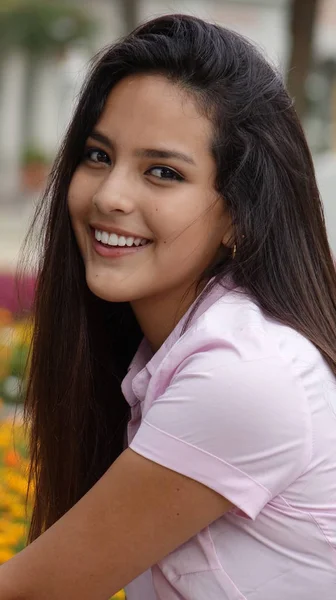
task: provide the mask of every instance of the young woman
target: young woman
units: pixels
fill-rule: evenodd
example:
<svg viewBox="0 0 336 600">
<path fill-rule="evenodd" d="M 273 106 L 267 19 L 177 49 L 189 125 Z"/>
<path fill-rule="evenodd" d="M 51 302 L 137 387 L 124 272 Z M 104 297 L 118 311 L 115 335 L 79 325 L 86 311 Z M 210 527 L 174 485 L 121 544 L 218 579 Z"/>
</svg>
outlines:
<svg viewBox="0 0 336 600">
<path fill-rule="evenodd" d="M 36 495 L 28 547 L 0 569 L 1 600 L 104 600 L 124 586 L 129 600 L 332 600 L 336 589 L 336 422 L 333 407 L 336 396 L 336 275 L 328 244 L 311 157 L 299 121 L 280 77 L 250 43 L 235 33 L 191 17 L 170 14 L 147 23 L 103 53 L 93 66 L 59 155 L 44 202 L 46 221 L 41 231 L 43 252 L 35 306 L 35 331 L 25 417 L 31 428 L 31 477 L 35 481 Z"/>
</svg>

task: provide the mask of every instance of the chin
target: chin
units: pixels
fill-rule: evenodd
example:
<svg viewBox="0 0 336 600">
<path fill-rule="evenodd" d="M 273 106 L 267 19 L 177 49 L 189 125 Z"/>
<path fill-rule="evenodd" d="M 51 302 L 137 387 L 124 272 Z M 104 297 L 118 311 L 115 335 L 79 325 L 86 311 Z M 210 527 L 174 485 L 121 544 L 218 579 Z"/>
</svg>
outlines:
<svg viewBox="0 0 336 600">
<path fill-rule="evenodd" d="M 130 300 L 129 295 L 121 291 L 109 289 L 106 285 L 102 285 L 98 282 L 87 281 L 88 286 L 90 290 L 94 295 L 103 300 L 110 302 L 127 302 Z"/>
<path fill-rule="evenodd" d="M 118 303 L 119 302 L 129 302 L 133 300 L 133 296 L 132 291 L 124 286 L 112 281 L 106 281 L 106 274 L 104 277 L 100 276 L 96 273 L 87 273 L 86 280 L 88 287 L 93 294 L 99 298 L 106 301 Z"/>
</svg>

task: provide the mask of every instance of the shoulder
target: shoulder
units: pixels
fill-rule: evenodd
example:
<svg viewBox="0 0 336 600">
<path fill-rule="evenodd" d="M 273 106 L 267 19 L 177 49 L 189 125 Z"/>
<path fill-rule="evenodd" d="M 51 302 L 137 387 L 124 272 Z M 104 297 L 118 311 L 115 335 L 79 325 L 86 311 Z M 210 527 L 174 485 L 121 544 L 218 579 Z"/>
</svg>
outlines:
<svg viewBox="0 0 336 600">
<path fill-rule="evenodd" d="M 319 352 L 311 342 L 295 330 L 266 315 L 250 295 L 242 290 L 231 290 L 211 304 L 199 315 L 192 318 L 184 334 L 174 343 L 169 352 L 170 360 L 177 363 L 193 355 L 201 353 L 203 362 L 213 362 L 215 354 L 228 358 L 230 351 L 235 353 L 236 363 L 242 367 L 244 363 L 273 359 L 280 365 L 282 364 L 295 377 L 303 375 L 298 365 L 303 364 L 316 367 L 321 365 L 322 358 Z"/>
<path fill-rule="evenodd" d="M 286 431 L 290 436 L 297 436 L 307 441 L 311 428 L 311 418 L 308 395 L 302 382 L 306 373 L 298 368 L 298 355 L 306 363 L 311 360 L 308 352 L 318 353 L 314 346 L 294 330 L 266 317 L 258 306 L 247 294 L 232 291 L 217 300 L 192 322 L 186 331 L 175 343 L 153 374 L 151 387 L 144 406 L 144 415 L 158 398 L 175 399 L 164 406 L 171 411 L 178 404 L 179 410 L 190 408 L 194 416 L 189 415 L 189 423 L 198 416 L 203 427 L 213 428 L 215 421 L 223 428 L 223 422 L 234 425 L 239 417 L 241 426 L 246 425 L 250 431 L 252 422 L 256 431 L 267 426 L 275 436 Z"/>
<path fill-rule="evenodd" d="M 311 424 L 306 395 L 284 360 L 279 358 L 278 341 L 279 332 L 269 330 L 267 320 L 257 306 L 246 296 L 228 293 L 210 306 L 191 322 L 186 332 L 177 340 L 154 373 L 143 407 L 142 423 L 132 448 L 170 468 L 180 471 L 190 476 L 190 465 L 203 466 L 204 473 L 191 475 L 209 486 L 209 472 L 213 474 L 213 489 L 219 490 L 218 482 L 223 480 L 223 470 L 228 469 L 227 478 L 238 488 L 237 473 L 245 474 L 247 481 L 256 481 L 274 494 L 284 488 L 303 472 L 311 457 Z M 222 495 L 238 506 L 237 494 L 228 492 L 227 484 L 222 486 Z"/>
<path fill-rule="evenodd" d="M 208 360 L 213 363 L 214 355 L 219 354 L 226 355 L 231 351 L 235 350 L 237 359 L 241 362 L 260 359 L 278 355 L 279 337 L 292 336 L 292 331 L 278 323 L 269 321 L 258 306 L 248 294 L 240 290 L 232 290 L 224 294 L 198 314 L 192 315 L 184 334 L 178 338 L 167 353 L 168 363 L 182 361 L 192 355 L 201 353 L 204 363 Z"/>
<path fill-rule="evenodd" d="M 258 306 L 245 294 L 238 292 L 229 292 L 215 302 L 191 322 L 187 330 L 172 346 L 156 369 L 152 373 L 151 387 L 145 403 L 144 414 L 158 397 L 174 398 L 174 405 L 189 405 L 202 416 L 203 424 L 207 421 L 212 422 L 214 418 L 228 422 L 230 415 L 234 421 L 238 413 L 242 422 L 245 418 L 253 422 L 262 415 L 263 424 L 273 422 L 275 429 L 281 418 L 285 427 L 291 422 L 291 430 L 307 430 L 310 419 L 307 397 L 299 375 L 291 365 L 296 363 L 291 353 L 296 343 L 301 352 L 310 348 L 311 344 L 293 330 L 266 318 Z"/>
</svg>

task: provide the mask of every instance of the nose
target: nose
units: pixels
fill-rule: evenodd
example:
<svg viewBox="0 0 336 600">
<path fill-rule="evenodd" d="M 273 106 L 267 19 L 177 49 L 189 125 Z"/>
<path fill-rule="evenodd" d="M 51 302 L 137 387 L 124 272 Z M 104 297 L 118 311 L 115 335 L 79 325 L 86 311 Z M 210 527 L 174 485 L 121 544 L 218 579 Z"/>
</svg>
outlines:
<svg viewBox="0 0 336 600">
<path fill-rule="evenodd" d="M 100 213 L 104 214 L 108 214 L 115 211 L 121 212 L 127 214 L 131 213 L 134 209 L 135 205 L 134 198 L 134 183 L 132 186 L 131 176 L 123 170 L 118 170 L 115 167 L 102 182 L 96 191 L 92 199 L 93 203 Z"/>
</svg>

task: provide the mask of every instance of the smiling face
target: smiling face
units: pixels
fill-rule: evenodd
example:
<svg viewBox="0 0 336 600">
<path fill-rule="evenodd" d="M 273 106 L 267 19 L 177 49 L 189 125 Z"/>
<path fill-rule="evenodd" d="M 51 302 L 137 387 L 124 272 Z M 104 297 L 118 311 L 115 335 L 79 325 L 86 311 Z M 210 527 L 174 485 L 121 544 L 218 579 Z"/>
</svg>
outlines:
<svg viewBox="0 0 336 600">
<path fill-rule="evenodd" d="M 193 99 L 162 76 L 152 75 L 126 77 L 114 87 L 107 100 L 103 113 L 87 141 L 85 154 L 74 175 L 69 189 L 68 202 L 73 229 L 84 261 L 88 286 L 95 295 L 112 302 L 129 301 L 135 305 L 156 298 L 182 297 L 188 288 L 196 282 L 204 270 L 214 259 L 219 249 L 230 237 L 230 218 L 214 189 L 215 163 L 211 153 L 212 126 L 209 120 L 200 114 Z"/>
</svg>

